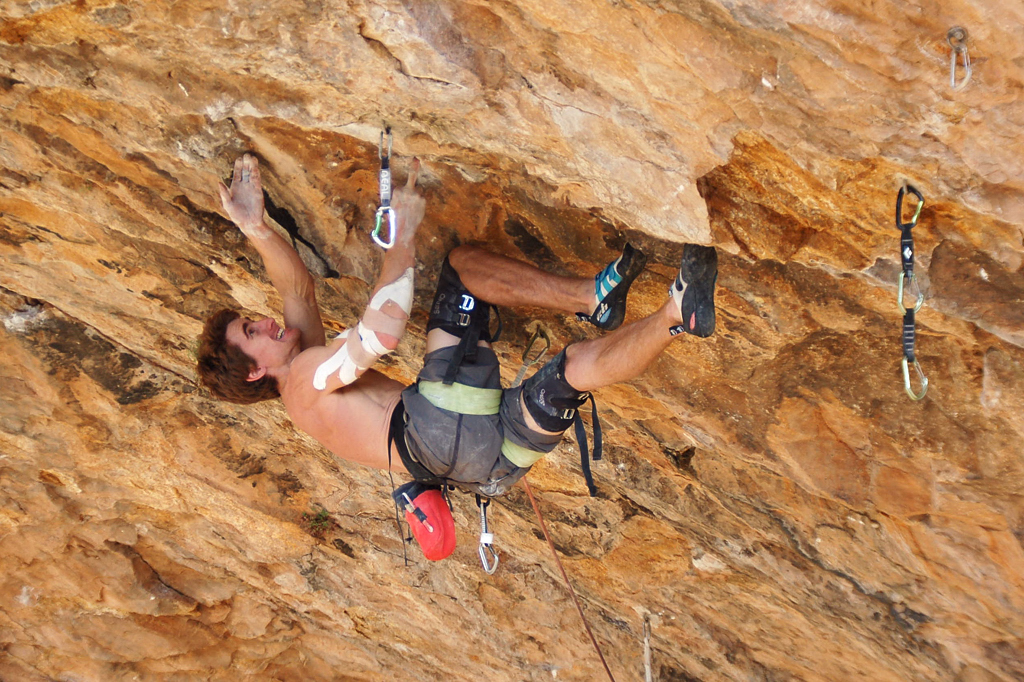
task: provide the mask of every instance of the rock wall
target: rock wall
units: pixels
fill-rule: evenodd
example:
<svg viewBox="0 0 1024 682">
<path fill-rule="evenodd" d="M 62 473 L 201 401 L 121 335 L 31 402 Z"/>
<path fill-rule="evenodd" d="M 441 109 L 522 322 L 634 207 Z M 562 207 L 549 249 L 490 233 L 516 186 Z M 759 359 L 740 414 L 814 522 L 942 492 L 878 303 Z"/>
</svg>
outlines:
<svg viewBox="0 0 1024 682">
<path fill-rule="evenodd" d="M 681 340 L 638 381 L 598 392 L 608 452 L 596 469 L 600 496 L 588 498 L 570 438 L 529 477 L 616 679 L 644 679 L 644 620 L 648 620 L 655 680 L 942 680 L 1000 682 L 1024 679 L 1024 231 L 1024 5 L 1018 2 L 671 1 L 545 2 L 238 0 L 4 0 L 0 2 L 0 435 L 0 680 L 597 680 L 604 676 L 520 487 L 491 507 L 502 567 L 490 577 L 478 569 L 473 499 L 455 496 L 459 546 L 451 560 L 429 565 L 412 548 L 408 568 L 393 522 L 387 475 L 345 464 L 293 429 L 279 403 L 242 408 L 215 401 L 194 383 L 194 340 L 207 313 L 228 305 L 275 316 L 281 308 L 254 251 L 220 213 L 215 185 L 243 150 L 260 156 L 274 220 L 292 235 L 318 280 L 318 295 L 334 327 L 353 323 L 381 258 L 367 236 L 376 204 L 377 140 L 382 123 L 394 127 L 397 175 L 420 156 L 428 204 L 412 329 L 384 371 L 408 382 L 420 367 L 430 283 L 448 247 L 473 241 L 562 273 L 592 274 L 628 239 L 652 256 L 631 300 L 633 318 L 661 304 L 683 241 L 714 243 L 720 252 L 718 333 L 709 341 Z M 899 244 L 893 221 L 895 190 L 907 179 L 927 200 L 915 234 L 926 305 L 919 315 L 918 356 L 932 386 L 920 404 L 903 394 L 895 287 Z M 595 335 L 564 315 L 503 310 L 508 337 L 496 346 L 511 381 L 532 319 L 542 319 L 561 344 Z M 961 90 L 950 89 L 947 29 L 966 26 L 974 78 Z"/>
</svg>

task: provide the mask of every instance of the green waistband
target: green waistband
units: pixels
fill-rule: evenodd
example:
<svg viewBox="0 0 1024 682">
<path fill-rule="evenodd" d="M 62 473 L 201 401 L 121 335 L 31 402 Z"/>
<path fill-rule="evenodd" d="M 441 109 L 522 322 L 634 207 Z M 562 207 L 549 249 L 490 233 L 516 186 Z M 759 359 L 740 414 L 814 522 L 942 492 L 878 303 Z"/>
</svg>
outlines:
<svg viewBox="0 0 1024 682">
<path fill-rule="evenodd" d="M 503 442 L 501 450 L 502 454 L 510 461 L 517 466 L 523 468 L 529 468 L 548 453 L 541 451 L 535 451 L 516 444 L 506 438 Z"/>
<path fill-rule="evenodd" d="M 418 384 L 418 392 L 432 404 L 436 407 L 461 414 L 470 415 L 491 415 L 498 414 L 502 396 L 502 389 L 479 388 L 457 383 L 446 385 L 441 382 L 426 381 L 420 380 Z"/>
</svg>

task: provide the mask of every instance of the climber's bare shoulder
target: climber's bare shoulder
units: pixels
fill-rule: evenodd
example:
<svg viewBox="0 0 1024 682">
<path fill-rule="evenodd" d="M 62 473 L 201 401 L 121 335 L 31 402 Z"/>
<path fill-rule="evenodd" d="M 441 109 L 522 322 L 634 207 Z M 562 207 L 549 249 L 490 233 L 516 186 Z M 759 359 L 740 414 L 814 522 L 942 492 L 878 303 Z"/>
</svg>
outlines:
<svg viewBox="0 0 1024 682">
<path fill-rule="evenodd" d="M 372 370 L 367 371 L 353 383 L 347 386 L 319 391 L 313 385 L 313 377 L 318 367 L 333 354 L 333 350 L 326 346 L 315 346 L 304 351 L 294 358 L 289 369 L 288 379 L 281 388 L 281 396 L 289 415 L 296 426 L 313 437 L 340 458 L 384 470 L 388 467 L 387 436 L 391 413 L 405 387 L 400 383 Z M 399 458 L 393 453 L 391 468 L 395 471 L 404 471 Z"/>
</svg>

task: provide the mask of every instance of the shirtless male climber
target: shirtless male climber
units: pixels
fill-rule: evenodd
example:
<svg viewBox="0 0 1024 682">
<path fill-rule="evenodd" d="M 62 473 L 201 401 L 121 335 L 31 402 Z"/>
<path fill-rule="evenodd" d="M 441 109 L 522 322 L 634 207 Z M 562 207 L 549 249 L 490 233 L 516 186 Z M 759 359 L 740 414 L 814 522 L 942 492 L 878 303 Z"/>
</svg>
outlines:
<svg viewBox="0 0 1024 682">
<path fill-rule="evenodd" d="M 424 215 L 425 201 L 415 188 L 419 161 L 415 161 L 406 186 L 395 193 L 392 205 L 397 214 L 397 239 L 384 256 L 380 275 L 361 320 L 328 345 L 314 292 L 314 281 L 293 247 L 265 223 L 258 160 L 247 154 L 236 160 L 230 189 L 221 184 L 219 190 L 225 211 L 261 255 L 272 283 L 283 299 L 284 329 L 272 318 L 252 320 L 225 309 L 206 320 L 197 367 L 203 382 L 217 398 L 244 404 L 280 396 L 292 421 L 341 458 L 380 469 L 407 472 L 419 481 L 443 482 L 491 497 L 507 491 L 538 459 L 555 448 L 580 407 L 594 389 L 635 378 L 682 332 L 707 338 L 715 327 L 714 294 L 718 260 L 714 248 L 685 244 L 680 271 L 663 306 L 645 318 L 623 326 L 628 288 L 647 262 L 644 255 L 627 244 L 621 256 L 592 278 L 562 277 L 473 246 L 458 246 L 444 260 L 428 321 L 426 355 L 416 383 L 407 387 L 371 369 L 373 362 L 396 348 L 412 307 L 416 233 Z M 534 306 L 573 314 L 612 333 L 568 346 L 519 387 L 501 390 L 498 358 L 489 345 L 490 306 Z"/>
</svg>

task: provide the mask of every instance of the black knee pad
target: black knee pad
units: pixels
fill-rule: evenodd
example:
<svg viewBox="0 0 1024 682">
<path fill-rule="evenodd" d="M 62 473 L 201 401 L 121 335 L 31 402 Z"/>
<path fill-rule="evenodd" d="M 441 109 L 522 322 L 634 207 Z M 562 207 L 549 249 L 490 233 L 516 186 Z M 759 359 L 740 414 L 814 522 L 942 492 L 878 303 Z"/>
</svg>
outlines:
<svg viewBox="0 0 1024 682">
<path fill-rule="evenodd" d="M 572 425 L 577 411 L 591 395 L 586 392 L 581 392 L 572 387 L 565 378 L 566 351 L 563 350 L 523 384 L 523 397 L 527 410 L 541 428 L 547 431 L 556 432 L 564 431 Z"/>
<path fill-rule="evenodd" d="M 450 264 L 447 256 L 443 263 L 427 326 L 427 331 L 439 328 L 450 334 L 462 338 L 469 332 L 479 340 L 489 342 L 493 341 L 489 329 L 491 304 L 474 297 L 463 284 L 458 274 Z"/>
</svg>

